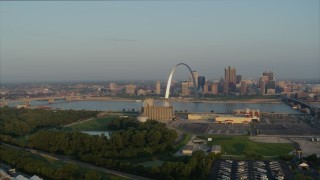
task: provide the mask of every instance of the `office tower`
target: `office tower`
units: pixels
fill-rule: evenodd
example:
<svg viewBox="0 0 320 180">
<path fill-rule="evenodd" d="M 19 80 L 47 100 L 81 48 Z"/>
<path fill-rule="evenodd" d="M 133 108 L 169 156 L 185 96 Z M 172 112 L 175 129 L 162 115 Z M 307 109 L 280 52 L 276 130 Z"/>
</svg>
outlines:
<svg viewBox="0 0 320 180">
<path fill-rule="evenodd" d="M 131 95 L 135 94 L 136 85 L 130 84 L 125 86 L 126 90 L 126 93 Z"/>
<path fill-rule="evenodd" d="M 228 66 L 230 67 L 226 68 L 225 69 L 225 80 L 229 83 L 234 83 L 235 85 L 236 81 L 236 69 L 233 67 Z"/>
<path fill-rule="evenodd" d="M 213 83 L 211 86 L 211 90 L 212 94 L 217 95 L 218 93 L 218 83 Z"/>
<path fill-rule="evenodd" d="M 224 93 L 227 94 L 230 92 L 234 92 L 236 83 L 236 69 L 233 67 L 228 66 L 230 67 L 226 68 L 225 69 L 225 83 L 227 83 L 227 85 L 224 84 Z"/>
<path fill-rule="evenodd" d="M 208 94 L 209 92 L 209 84 L 207 81 L 204 86 L 203 91 L 204 94 Z"/>
<path fill-rule="evenodd" d="M 156 84 L 156 88 L 155 93 L 159 95 L 160 93 L 161 95 L 161 86 L 160 81 L 157 81 Z"/>
<path fill-rule="evenodd" d="M 241 81 L 242 80 L 242 76 L 240 75 L 236 75 L 236 84 L 239 84 Z"/>
<path fill-rule="evenodd" d="M 199 76 L 198 79 L 198 89 L 199 91 L 201 87 L 202 92 L 204 89 L 205 81 L 205 77 L 203 76 Z"/>
<path fill-rule="evenodd" d="M 182 91 L 182 95 L 185 96 L 189 95 L 189 83 L 187 82 L 182 82 L 181 86 L 183 87 L 181 87 Z"/>
<path fill-rule="evenodd" d="M 269 71 L 270 72 L 265 72 L 264 71 L 263 76 L 268 76 L 269 81 L 275 80 L 274 79 L 274 77 L 273 72 Z"/>
<path fill-rule="evenodd" d="M 198 84 L 198 79 L 199 75 L 197 71 L 192 71 L 192 73 L 195 79 L 196 85 L 195 85 L 197 88 Z M 190 77 L 190 81 L 189 79 L 190 82 L 189 87 L 194 87 L 193 83 L 193 79 L 191 74 Z"/>
<path fill-rule="evenodd" d="M 109 89 L 114 92 L 115 91 L 117 91 L 117 84 L 115 83 L 110 83 L 109 85 Z"/>
<path fill-rule="evenodd" d="M 229 84 L 225 79 L 223 82 L 223 92 L 224 94 L 228 94 L 229 92 Z"/>
<path fill-rule="evenodd" d="M 276 82 L 274 80 L 270 80 L 267 88 L 270 89 L 275 89 L 276 87 Z"/>
<path fill-rule="evenodd" d="M 247 94 L 247 82 L 243 80 L 239 83 L 241 84 L 240 89 L 240 94 L 243 95 Z"/>
<path fill-rule="evenodd" d="M 259 81 L 260 94 L 263 95 L 264 95 L 266 90 L 264 89 L 266 89 L 265 86 L 265 81 L 263 77 L 261 77 Z"/>
</svg>

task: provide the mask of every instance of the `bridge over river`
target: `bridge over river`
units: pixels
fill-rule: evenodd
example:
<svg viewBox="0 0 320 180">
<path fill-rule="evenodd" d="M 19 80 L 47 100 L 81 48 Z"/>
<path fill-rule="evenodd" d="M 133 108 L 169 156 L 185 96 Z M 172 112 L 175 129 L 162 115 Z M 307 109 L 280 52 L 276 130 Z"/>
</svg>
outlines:
<svg viewBox="0 0 320 180">
<path fill-rule="evenodd" d="M 296 109 L 301 111 L 305 113 L 309 113 L 310 115 L 314 116 L 318 119 L 320 120 L 320 107 L 314 105 L 304 101 L 292 98 L 287 97 L 283 97 L 282 101 Z"/>
</svg>

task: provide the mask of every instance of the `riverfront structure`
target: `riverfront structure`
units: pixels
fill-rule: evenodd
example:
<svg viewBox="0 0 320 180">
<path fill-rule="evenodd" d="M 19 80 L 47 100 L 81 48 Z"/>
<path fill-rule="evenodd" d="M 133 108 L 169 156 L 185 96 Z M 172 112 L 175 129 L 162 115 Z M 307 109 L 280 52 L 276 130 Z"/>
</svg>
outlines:
<svg viewBox="0 0 320 180">
<path fill-rule="evenodd" d="M 155 106 L 154 103 L 153 99 L 146 99 L 144 103 L 144 107 L 142 107 L 142 114 L 139 116 L 144 117 L 148 117 L 148 119 L 153 120 L 155 120 L 163 122 L 169 122 L 173 117 L 174 116 L 173 111 L 173 107 L 171 106 Z"/>
</svg>

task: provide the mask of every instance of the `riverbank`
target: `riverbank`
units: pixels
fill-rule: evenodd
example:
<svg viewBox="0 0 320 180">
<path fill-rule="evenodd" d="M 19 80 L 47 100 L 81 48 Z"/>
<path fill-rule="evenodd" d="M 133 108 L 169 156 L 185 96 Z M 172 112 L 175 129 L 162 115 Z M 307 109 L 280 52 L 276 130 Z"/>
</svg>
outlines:
<svg viewBox="0 0 320 180">
<path fill-rule="evenodd" d="M 228 99 L 224 100 L 206 99 L 186 98 L 171 98 L 167 99 L 155 97 L 155 101 L 160 101 L 179 102 L 185 102 L 204 103 L 246 103 L 250 104 L 259 103 L 269 103 L 267 104 L 274 103 L 282 103 L 281 99 L 277 98 L 267 99 L 258 99 L 260 98 L 248 99 L 230 100 Z M 71 100 L 72 101 L 110 101 L 129 102 L 142 102 L 147 98 L 152 98 L 150 97 L 145 97 L 144 99 L 140 98 L 131 98 L 111 97 L 100 97 L 86 96 L 83 98 L 79 98 Z M 6 103 L 15 103 L 22 102 L 22 100 L 8 100 L 10 101 L 6 101 Z M 37 101 L 47 101 L 45 100 L 34 100 Z M 33 101 L 32 98 L 31 101 Z"/>
<path fill-rule="evenodd" d="M 169 98 L 168 100 L 163 98 L 155 97 L 155 101 L 160 101 L 179 102 L 185 102 L 204 103 L 252 103 L 250 104 L 259 103 L 282 103 L 280 98 L 273 98 L 267 99 L 265 98 L 261 99 L 257 98 L 249 99 L 229 100 L 230 99 L 222 100 L 208 99 L 184 98 Z M 144 99 L 140 98 L 132 98 L 112 97 L 90 97 L 88 96 L 81 100 L 86 101 L 119 101 L 138 102 L 143 102 Z M 145 99 L 148 98 L 153 98 L 151 97 L 145 97 Z"/>
</svg>

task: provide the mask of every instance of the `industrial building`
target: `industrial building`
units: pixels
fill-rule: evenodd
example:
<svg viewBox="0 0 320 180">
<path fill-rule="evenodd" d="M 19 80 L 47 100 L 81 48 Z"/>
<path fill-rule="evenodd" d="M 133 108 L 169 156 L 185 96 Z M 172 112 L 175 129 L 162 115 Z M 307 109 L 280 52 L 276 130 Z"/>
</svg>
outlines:
<svg viewBox="0 0 320 180">
<path fill-rule="evenodd" d="M 259 118 L 257 117 L 253 117 L 237 116 L 219 116 L 215 118 L 215 121 L 218 123 L 223 123 L 228 124 L 228 123 L 232 124 L 237 123 L 249 123 L 253 121 L 259 121 Z"/>
<path fill-rule="evenodd" d="M 148 117 L 147 119 L 161 121 L 161 122 L 165 122 L 165 123 L 171 120 L 172 120 L 173 116 L 174 116 L 173 111 L 173 107 L 171 106 L 155 106 L 154 103 L 153 99 L 146 99 L 144 103 L 144 107 L 141 108 L 142 113 L 140 116 L 139 121 L 145 121 L 147 116 Z"/>
<path fill-rule="evenodd" d="M 211 113 L 200 113 L 202 114 L 198 113 L 192 113 L 188 114 L 188 120 L 214 120 L 217 116 L 217 114 Z"/>
<path fill-rule="evenodd" d="M 261 115 L 260 110 L 258 109 L 252 109 L 247 108 L 243 109 L 236 109 L 234 110 L 234 114 L 239 115 L 245 115 L 247 117 L 260 117 Z"/>
</svg>

